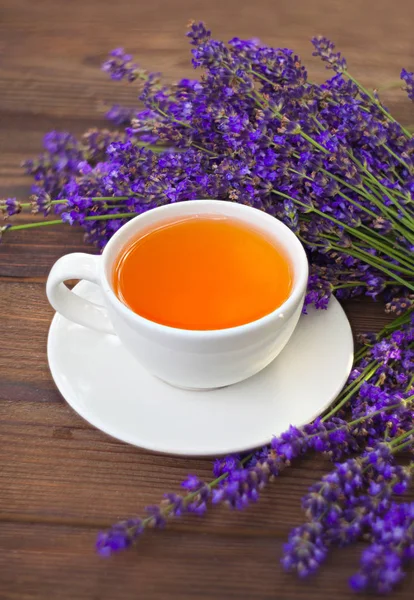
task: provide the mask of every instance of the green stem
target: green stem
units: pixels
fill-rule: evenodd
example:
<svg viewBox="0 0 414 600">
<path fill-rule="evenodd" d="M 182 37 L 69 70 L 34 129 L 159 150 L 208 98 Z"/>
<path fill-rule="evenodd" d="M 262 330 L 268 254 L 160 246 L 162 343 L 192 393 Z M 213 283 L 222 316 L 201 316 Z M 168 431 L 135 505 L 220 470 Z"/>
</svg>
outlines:
<svg viewBox="0 0 414 600">
<path fill-rule="evenodd" d="M 364 166 L 361 162 L 356 159 L 352 152 L 347 151 L 348 156 L 350 157 L 353 162 L 369 176 L 370 180 L 373 180 L 375 184 L 381 187 L 383 191 L 396 206 L 409 217 L 409 223 L 412 224 L 413 222 L 412 218 L 398 202 L 396 199 L 388 195 L 387 188 L 378 182 L 372 175 Z M 316 141 L 306 134 L 301 136 L 308 140 L 314 147 L 316 147 L 321 150 L 326 154 L 328 151 L 317 143 Z M 383 204 L 381 197 L 380 199 L 381 203 L 379 207 L 383 213 L 384 211 L 388 212 L 387 209 Z M 326 132 L 326 127 L 322 129 Z M 324 171 L 331 175 L 330 173 L 324 170 Z M 323 126 L 318 122 L 321 127 Z"/>
<path fill-rule="evenodd" d="M 414 214 L 405 208 L 395 197 L 399 195 L 406 200 L 405 196 L 401 194 L 395 194 L 396 190 L 392 190 L 392 192 L 388 194 L 388 189 L 379 182 L 371 175 L 371 180 L 378 190 L 373 188 L 371 188 L 379 200 L 379 205 L 382 211 L 390 214 L 391 211 L 391 207 L 385 206 L 381 193 L 387 197 L 401 214 L 397 213 L 396 217 L 403 220 L 403 222 L 407 228 L 411 231 L 411 236 L 413 235 L 414 227 Z"/>
<path fill-rule="evenodd" d="M 367 250 L 374 248 L 385 255 L 388 258 L 398 261 L 399 265 L 394 265 L 390 268 L 394 268 L 397 270 L 402 271 L 401 265 L 407 269 L 410 274 L 414 275 L 414 263 L 410 260 L 413 256 L 413 254 L 405 254 L 405 251 L 401 247 L 396 248 L 389 244 L 385 236 L 381 241 L 376 240 L 375 243 L 367 242 L 355 242 L 355 245 L 362 250 Z"/>
<path fill-rule="evenodd" d="M 411 388 L 414 384 L 414 374 L 413 374 L 406 388 L 406 391 L 410 390 Z"/>
<path fill-rule="evenodd" d="M 400 452 L 408 447 L 412 444 L 413 444 L 413 440 L 411 439 L 406 441 L 405 441 L 399 445 L 392 448 L 392 454 L 396 454 Z M 413 468 L 413 466 L 411 466 L 411 471 Z M 411 432 L 414 433 L 414 430 Z"/>
<path fill-rule="evenodd" d="M 400 402 L 395 404 L 384 407 L 383 408 L 367 414 L 359 418 L 349 422 L 347 424 L 340 427 L 338 429 L 346 427 L 350 427 L 369 419 L 375 416 L 395 409 L 400 407 L 402 403 Z M 333 431 L 335 430 L 330 430 Z"/>
<path fill-rule="evenodd" d="M 385 252 L 392 254 L 397 254 L 407 261 L 407 257 L 413 259 L 413 254 L 401 248 L 396 249 L 393 245 L 389 245 Z M 379 218 L 377 214 L 369 209 L 363 206 L 345 194 L 339 191 L 339 195 L 357 207 L 361 210 L 369 214 L 375 218 Z M 386 237 L 379 234 L 372 230 L 368 230 L 370 235 L 367 234 L 365 239 L 375 237 L 378 243 L 380 243 L 384 248 L 384 240 L 388 241 Z M 302 174 L 298 171 L 294 169 L 290 168 L 289 171 L 299 175 L 308 180 L 313 181 L 311 177 Z M 414 267 L 414 261 L 412 264 L 405 262 L 406 265 Z M 400 260 L 396 257 L 395 255 L 396 260 Z M 356 231 L 353 228 L 352 231 Z M 324 215 L 327 213 L 323 213 Z"/>
<path fill-rule="evenodd" d="M 369 262 L 376 261 L 395 271 L 414 276 L 414 264 L 408 261 L 408 259 L 398 250 L 392 249 L 379 242 L 373 238 L 370 242 L 366 241 L 362 242 L 358 240 L 353 240 L 352 248 L 364 253 L 367 261 L 370 258 Z M 347 253 L 349 248 L 340 245 L 340 237 L 333 234 L 325 233 L 320 235 L 320 237 L 337 244 L 334 249 Z M 372 248 L 384 254 L 388 257 L 395 260 L 400 264 L 397 265 L 391 263 L 377 255 L 372 255 L 367 251 Z"/>
<path fill-rule="evenodd" d="M 339 195 L 345 199 L 351 202 L 359 208 L 368 214 L 375 218 L 378 218 L 378 214 L 366 207 L 360 204 L 356 201 L 351 199 L 350 197 L 346 195 L 339 191 Z M 325 174 L 331 177 L 335 180 L 344 185 L 345 185 L 354 191 L 358 191 L 360 193 L 356 187 L 348 185 L 346 181 L 324 169 L 320 168 L 319 170 Z M 315 181 L 311 177 L 300 172 L 295 169 L 289 168 L 288 171 L 296 174 L 307 180 L 312 182 Z M 369 195 L 367 194 L 364 196 L 368 199 L 370 199 Z"/>
<path fill-rule="evenodd" d="M 317 142 L 307 134 L 303 131 L 301 131 L 300 134 L 301 136 L 313 145 L 313 146 L 321 151 L 325 154 L 329 154 L 329 151 Z"/>
<path fill-rule="evenodd" d="M 50 221 L 42 221 L 33 223 L 18 225 L 14 225 L 8 228 L 8 231 L 13 231 L 38 227 L 61 224 L 64 222 L 61 220 L 52 220 Z"/>
<path fill-rule="evenodd" d="M 383 199 L 377 188 L 377 182 L 374 178 L 368 179 L 363 177 L 363 183 L 367 186 L 371 193 L 367 192 L 363 186 L 358 187 L 354 186 L 343 179 L 333 174 L 321 167 L 320 170 L 333 178 L 358 194 L 363 196 L 377 207 L 383 216 L 392 221 L 394 228 L 400 231 L 403 235 L 407 235 L 407 228 L 408 230 L 408 235 L 413 233 L 414 227 L 413 219 L 411 218 L 407 220 L 397 213 L 393 208 L 384 205 Z M 393 189 L 393 193 L 398 195 L 403 198 L 406 199 L 405 195 Z M 374 213 L 376 217 L 381 216 Z"/>
<path fill-rule="evenodd" d="M 412 429 L 407 432 L 405 432 L 399 436 L 393 439 L 389 444 L 392 448 L 398 448 L 402 441 L 406 440 L 406 438 L 411 437 L 409 436 L 414 435 L 414 429 Z"/>
<path fill-rule="evenodd" d="M 395 254 L 393 256 L 398 256 L 397 260 L 401 262 L 410 268 L 414 268 L 414 257 L 413 253 L 406 249 L 402 246 L 397 245 L 397 242 L 390 239 L 385 235 L 381 238 L 381 244 L 383 248 L 383 252 L 387 255 Z M 364 225 L 361 225 L 360 228 L 364 231 L 371 233 L 372 230 L 368 227 Z"/>
<path fill-rule="evenodd" d="M 336 401 L 341 401 L 345 395 L 347 395 L 352 388 L 353 392 L 358 390 L 361 386 L 364 381 L 366 381 L 366 377 L 371 371 L 373 367 L 377 368 L 381 365 L 375 360 L 372 360 L 363 370 L 357 378 L 356 378 L 337 396 Z M 355 358 L 353 363 L 355 366 L 356 362 Z"/>
<path fill-rule="evenodd" d="M 389 198 L 401 211 L 408 215 L 408 216 L 411 221 L 411 217 L 398 202 L 395 198 L 389 196 L 387 189 L 374 178 L 371 174 L 355 157 L 351 151 L 347 151 L 348 155 L 359 168 L 366 172 L 371 179 L 374 179 L 375 183 L 381 187 L 383 191 Z M 301 130 L 299 134 L 316 148 L 323 152 L 326 156 L 330 152 L 322 146 L 306 133 Z M 284 116 L 272 107 L 266 102 L 266 107 L 281 120 Z M 396 122 L 382 107 L 372 96 L 369 97 L 381 108 L 381 110 L 395 122 Z M 361 86 L 347 73 L 348 77 L 352 79 L 368 96 L 370 94 Z M 256 102 L 258 97 L 264 100 L 256 91 Z M 263 108 L 265 107 L 259 102 L 260 107 Z M 250 94 L 250 97 L 254 98 Z"/>
<path fill-rule="evenodd" d="M 342 247 L 332 245 L 332 249 L 336 250 L 337 252 L 341 252 L 357 258 L 362 261 L 369 264 L 375 268 L 385 273 L 389 276 L 393 278 L 403 286 L 406 287 L 412 291 L 414 291 L 414 284 L 409 281 L 402 278 L 396 273 L 392 271 L 387 267 L 388 263 L 382 259 L 378 257 L 373 257 L 372 255 L 361 250 L 352 250 L 348 248 L 344 250 Z M 401 268 L 399 272 L 406 272 L 406 270 Z"/>
<path fill-rule="evenodd" d="M 333 287 L 333 291 L 335 291 L 341 289 L 356 287 L 363 286 L 368 286 L 368 283 L 363 281 L 355 281 L 351 282 L 338 285 Z M 385 281 L 384 284 L 387 285 L 395 285 L 395 281 Z"/>
<path fill-rule="evenodd" d="M 364 251 L 373 248 L 384 254 L 387 258 L 391 258 L 397 261 L 404 266 L 396 265 L 389 265 L 391 268 L 414 276 L 414 263 L 409 260 L 411 256 L 404 253 L 402 249 L 393 247 L 387 243 L 384 243 L 385 236 L 383 239 L 377 237 L 370 239 L 371 234 L 364 234 L 360 232 L 363 241 L 356 240 L 353 245 L 359 249 Z M 339 237 L 331 236 L 333 240 L 340 239 Z M 363 239 L 362 235 L 366 235 L 367 239 Z M 376 254 L 374 258 L 379 258 Z M 384 262 L 388 265 L 387 261 Z"/>
<path fill-rule="evenodd" d="M 348 152 L 348 154 L 355 164 L 361 169 L 368 174 L 369 177 L 375 181 L 376 185 L 380 185 L 384 192 L 390 199 L 404 214 L 408 215 L 409 223 L 412 223 L 412 218 L 407 212 L 398 202 L 395 198 L 389 196 L 386 188 L 379 183 L 371 174 L 354 156 L 352 152 Z M 252 97 L 259 105 L 262 109 L 266 107 L 281 120 L 284 116 L 272 107 L 266 101 L 264 106 L 261 101 L 266 100 L 255 91 L 255 97 L 250 94 L 249 97 Z M 325 155 L 329 153 L 327 150 L 306 133 L 300 130 L 300 135 L 315 147 L 324 153 Z M 383 108 L 379 105 L 380 107 L 387 116 L 389 116 Z M 353 81 L 358 85 L 360 85 L 354 79 Z M 367 91 L 363 89 L 363 91 L 369 95 Z M 376 102 L 374 98 L 371 95 L 370 97 Z M 339 222 L 340 225 L 344 226 L 345 225 Z"/>
<path fill-rule="evenodd" d="M 354 355 L 354 364 L 355 364 L 361 360 L 368 352 L 370 350 L 371 346 L 363 345 Z"/>
<path fill-rule="evenodd" d="M 400 277 L 397 274 L 390 270 L 391 266 L 384 260 L 376 256 L 374 256 L 360 249 L 356 251 L 338 246 L 334 247 L 332 244 L 332 248 L 341 253 L 345 253 L 360 259 L 384 272 L 403 285 L 414 291 L 414 285 Z M 338 220 L 320 211 L 314 207 L 310 207 L 305 203 L 291 196 L 272 188 L 272 192 L 282 197 L 287 198 L 304 207 L 309 211 L 318 214 L 324 218 L 329 220 L 349 231 L 356 237 L 360 237 L 362 239 L 367 239 L 367 236 L 363 236 L 354 229 L 342 223 Z M 395 266 L 400 272 L 404 272 L 410 275 L 414 275 L 413 271 Z"/>
<path fill-rule="evenodd" d="M 265 99 L 256 92 L 255 93 L 256 98 L 250 94 L 248 95 L 253 99 L 255 99 L 258 104 L 262 109 L 267 108 L 279 119 L 283 119 L 283 115 L 278 111 L 272 107 L 269 103 L 265 101 Z M 311 137 L 307 134 L 301 129 L 298 133 L 302 137 L 310 143 L 316 148 L 325 154 L 329 154 L 329 151 L 317 142 Z M 261 101 L 265 102 L 263 105 Z"/>
<path fill-rule="evenodd" d="M 354 281 L 352 282 L 346 283 L 333 286 L 333 291 L 336 291 L 340 289 L 353 288 L 351 287 L 368 286 L 367 282 L 359 281 Z"/>
<path fill-rule="evenodd" d="M 407 224 L 404 218 L 402 225 L 401 223 L 401 217 L 389 207 L 385 207 L 385 206 L 380 195 L 379 200 L 375 195 L 375 190 L 374 190 L 368 186 L 372 193 L 369 193 L 363 186 L 358 187 L 351 184 L 341 177 L 340 177 L 321 167 L 318 167 L 320 171 L 333 179 L 350 190 L 365 198 L 379 208 L 382 214 L 393 223 L 393 227 L 399 231 L 405 236 L 409 236 L 412 230 L 410 232 L 410 224 L 413 229 L 413 223 L 411 218 Z M 367 208 L 359 205 L 364 210 L 376 218 L 379 216 L 374 212 Z M 299 154 L 295 152 L 294 156 L 299 159 Z M 276 143 L 271 145 L 276 147 Z M 302 174 L 296 171 L 298 174 L 303 175 Z M 400 195 L 405 198 L 403 194 Z M 408 233 L 406 228 L 408 228 Z"/>
<path fill-rule="evenodd" d="M 412 277 L 414 276 L 414 272 L 412 268 L 408 269 L 404 267 L 400 267 L 399 265 L 390 264 L 384 259 L 376 255 L 373 255 L 365 251 L 362 247 L 355 244 L 353 249 L 346 248 L 345 250 L 339 245 L 332 245 L 333 248 L 339 252 L 348 252 L 351 256 L 355 256 L 360 259 L 370 263 L 373 266 L 379 268 L 391 276 L 396 277 L 394 270 Z"/>
<path fill-rule="evenodd" d="M 250 73 L 268 83 L 274 87 L 275 87 L 275 83 L 268 79 L 266 77 L 259 73 L 253 70 L 249 70 L 249 74 Z"/>
<path fill-rule="evenodd" d="M 165 153 L 167 151 L 172 147 L 168 146 L 165 146 L 148 143 L 137 141 L 133 143 L 139 147 L 141 147 L 149 150 L 157 154 Z"/>
<path fill-rule="evenodd" d="M 404 314 L 398 317 L 384 327 L 377 335 L 378 342 L 384 337 L 399 329 L 410 322 L 412 316 L 410 316 L 414 309 L 413 307 L 408 309 Z M 354 364 L 360 361 L 370 350 L 371 346 L 367 345 L 364 345 L 355 353 L 354 358 Z"/>
<path fill-rule="evenodd" d="M 356 425 L 377 415 L 385 413 L 393 410 L 401 406 L 402 402 L 400 402 L 395 404 L 387 406 L 373 412 L 370 412 L 352 421 L 346 423 L 335 428 L 329 430 L 329 433 L 332 433 L 336 431 Z M 317 432 L 308 436 L 308 439 L 311 439 L 321 434 Z"/>
<path fill-rule="evenodd" d="M 390 190 L 393 194 L 398 196 L 403 199 L 407 202 L 411 204 L 413 203 L 413 201 L 410 196 L 403 192 L 395 188 L 394 188 Z M 377 179 L 373 178 L 371 184 L 377 186 L 378 184 Z M 373 191 L 374 191 L 374 188 L 369 188 Z M 367 183 L 367 185 L 371 185 L 369 184 Z"/>
<path fill-rule="evenodd" d="M 131 218 L 136 217 L 138 213 L 130 213 L 121 213 L 101 215 L 86 217 L 83 221 L 102 221 L 116 219 Z M 62 224 L 65 223 L 61 220 L 42 221 L 38 222 L 19 225 L 14 225 L 9 228 L 8 227 L 8 231 L 14 230 L 13 231 L 25 229 Z"/>
<path fill-rule="evenodd" d="M 157 112 L 166 118 L 171 121 L 172 120 L 176 123 L 187 128 L 191 127 L 190 126 L 189 124 L 174 118 L 170 115 L 169 115 L 158 106 L 160 105 L 155 105 L 154 107 Z"/>
<path fill-rule="evenodd" d="M 158 106 L 160 105 L 154 105 L 155 110 L 161 115 L 163 116 L 170 121 L 172 121 L 186 128 L 191 128 L 190 124 L 187 123 L 182 121 L 175 118 L 171 115 L 169 115 Z M 216 158 L 219 156 L 215 153 L 192 142 L 192 146 L 202 151 L 207 153 Z"/>
<path fill-rule="evenodd" d="M 407 310 L 404 314 L 398 317 L 390 323 L 384 326 L 384 328 L 379 332 L 378 337 L 382 337 L 389 334 L 391 332 L 395 331 L 399 329 L 404 325 L 410 323 L 411 319 L 411 314 L 414 310 L 414 306 Z"/>
<path fill-rule="evenodd" d="M 283 197 L 289 198 L 294 202 L 317 214 L 323 218 L 332 222 L 347 231 L 354 236 L 364 241 L 366 241 L 370 244 L 374 244 L 377 240 L 373 236 L 364 234 L 364 233 L 359 231 L 357 228 L 353 228 L 346 224 L 340 221 L 334 217 L 323 212 L 313 206 L 309 207 L 306 203 L 302 202 L 296 198 L 287 195 L 280 192 L 274 188 L 272 188 L 272 192 Z M 409 274 L 414 274 L 410 271 L 408 271 Z"/>
<path fill-rule="evenodd" d="M 393 151 L 387 144 L 383 144 L 383 147 L 398 161 L 407 169 L 410 174 L 411 174 L 412 168 L 400 157 L 395 153 Z"/>
<path fill-rule="evenodd" d="M 191 145 L 199 150 L 208 154 L 213 158 L 219 158 L 219 155 L 209 150 L 208 149 L 198 145 L 193 142 L 191 142 Z"/>
<path fill-rule="evenodd" d="M 134 196 L 133 195 L 129 196 L 114 196 L 106 197 L 100 196 L 98 197 L 84 198 L 95 202 L 100 202 L 100 201 L 104 202 L 109 201 L 117 202 L 119 200 L 126 200 Z M 68 201 L 68 199 L 60 199 L 58 200 L 54 200 L 49 203 L 53 206 L 61 204 L 66 204 Z M 27 203 L 21 203 L 21 208 L 28 208 L 32 207 L 34 203 L 31 202 Z"/>
<path fill-rule="evenodd" d="M 394 167 L 390 169 L 396 179 L 398 180 L 401 185 L 404 185 L 405 183 L 403 179 L 397 172 L 395 167 Z"/>
<path fill-rule="evenodd" d="M 385 234 L 381 236 L 382 241 L 398 252 L 402 252 L 412 259 L 414 263 L 413 253 L 408 250 L 404 247 L 399 245 L 400 243 L 397 237 L 396 238 L 391 238 L 387 236 L 390 234 Z M 410 236 L 412 236 L 412 232 L 405 230 L 404 227 L 401 228 L 392 223 L 393 230 L 390 233 L 396 236 L 400 234 L 395 233 L 394 230 L 395 229 L 399 230 L 401 235 L 406 239 L 409 240 Z M 372 228 L 364 224 L 361 224 L 361 228 L 369 233 L 372 233 Z M 397 244 L 397 248 L 395 247 Z"/>
<path fill-rule="evenodd" d="M 369 380 L 376 372 L 379 367 L 378 361 L 374 361 L 369 364 L 355 381 L 349 386 L 344 391 L 345 395 L 332 409 L 332 410 L 321 419 L 323 423 L 339 411 L 339 410 L 355 393 L 361 386 L 364 382 Z"/>
<path fill-rule="evenodd" d="M 410 133 L 394 119 L 390 113 L 384 109 L 380 102 L 364 87 L 347 71 L 343 72 L 362 92 L 368 96 L 371 100 L 388 119 L 393 122 L 398 124 L 401 128 L 404 133 L 409 137 L 411 137 Z"/>
<path fill-rule="evenodd" d="M 372 346 L 364 345 L 354 354 L 354 364 L 355 364 L 362 360 L 362 359 L 369 351 L 371 347 Z"/>
<path fill-rule="evenodd" d="M 398 201 L 392 193 L 390 194 L 388 189 L 378 181 L 366 167 L 349 151 L 348 154 L 359 168 L 365 173 L 373 184 L 380 189 L 382 193 L 386 195 L 386 196 L 408 219 L 409 223 L 413 224 L 413 215 L 408 212 Z M 380 201 L 382 202 L 382 199 L 380 196 Z M 383 203 L 380 206 L 384 206 Z"/>
</svg>

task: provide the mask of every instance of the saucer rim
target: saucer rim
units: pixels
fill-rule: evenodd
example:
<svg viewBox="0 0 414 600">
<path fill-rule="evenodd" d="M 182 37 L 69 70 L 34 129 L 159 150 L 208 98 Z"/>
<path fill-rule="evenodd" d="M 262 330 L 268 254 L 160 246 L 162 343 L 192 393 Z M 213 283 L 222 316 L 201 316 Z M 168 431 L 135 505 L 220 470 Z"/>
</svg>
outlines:
<svg viewBox="0 0 414 600">
<path fill-rule="evenodd" d="M 53 317 L 49 329 L 47 343 L 47 356 L 50 372 L 57 389 L 64 400 L 83 420 L 93 427 L 101 431 L 110 437 L 138 448 L 158 454 L 174 456 L 185 456 L 194 458 L 213 457 L 242 453 L 269 445 L 274 435 L 268 436 L 253 446 L 240 445 L 221 449 L 217 451 L 209 450 L 196 450 L 192 447 L 188 448 L 184 447 L 164 448 L 160 449 L 159 443 L 153 444 L 145 440 L 143 444 L 118 429 L 114 432 L 94 411 L 83 410 L 83 406 L 79 406 L 64 376 L 52 350 L 53 337 L 61 322 L 72 323 L 56 312 Z M 347 333 L 349 348 L 348 365 L 331 398 L 319 408 L 313 416 L 300 423 L 296 423 L 294 427 L 301 427 L 311 422 L 326 411 L 333 403 L 345 384 L 351 371 L 354 357 L 354 346 L 352 329 L 343 307 L 335 297 L 331 297 L 330 301 L 338 305 L 348 326 Z M 80 291 L 84 288 L 93 285 L 89 282 L 82 280 L 72 289 Z M 203 390 L 202 394 L 210 394 L 212 390 Z M 74 324 L 75 328 L 83 326 Z M 99 335 L 105 336 L 108 334 L 100 333 Z M 297 326 L 300 327 L 300 320 Z M 238 385 L 243 385 L 241 381 Z"/>
</svg>

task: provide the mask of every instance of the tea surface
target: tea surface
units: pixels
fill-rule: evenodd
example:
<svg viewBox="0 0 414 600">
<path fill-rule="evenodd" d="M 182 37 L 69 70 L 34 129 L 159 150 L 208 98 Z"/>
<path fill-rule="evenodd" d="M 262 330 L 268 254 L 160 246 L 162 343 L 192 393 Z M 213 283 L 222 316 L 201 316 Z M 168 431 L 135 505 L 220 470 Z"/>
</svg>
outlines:
<svg viewBox="0 0 414 600">
<path fill-rule="evenodd" d="M 213 330 L 234 327 L 259 319 L 279 307 L 289 296 L 292 284 L 291 267 L 285 255 L 262 234 L 244 223 L 228 218 L 208 216 L 195 216 L 162 224 L 139 235 L 119 256 L 114 269 L 114 290 L 120 300 L 136 313 L 152 321 L 172 327 L 193 330 Z"/>
</svg>

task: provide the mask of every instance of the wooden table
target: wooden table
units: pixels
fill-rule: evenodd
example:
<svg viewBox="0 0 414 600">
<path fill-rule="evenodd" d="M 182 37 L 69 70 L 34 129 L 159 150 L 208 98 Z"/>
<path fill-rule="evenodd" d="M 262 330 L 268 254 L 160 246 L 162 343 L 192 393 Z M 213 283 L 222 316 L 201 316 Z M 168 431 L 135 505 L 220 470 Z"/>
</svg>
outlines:
<svg viewBox="0 0 414 600">
<path fill-rule="evenodd" d="M 94 554 L 95 534 L 120 518 L 141 513 L 146 505 L 157 502 L 165 491 L 176 490 L 188 471 L 209 478 L 211 461 L 158 456 L 113 440 L 90 426 L 68 407 L 54 387 L 46 362 L 46 336 L 53 312 L 45 299 L 44 286 L 48 270 L 58 257 L 70 251 L 85 250 L 80 232 L 65 226 L 9 234 L 0 247 L 0 581 L 0 600 L 50 599 L 57 600 L 150 600 L 221 599 L 254 600 L 345 599 L 353 597 L 347 586 L 347 577 L 355 570 L 362 544 L 334 553 L 318 575 L 305 583 L 282 571 L 278 561 L 289 530 L 303 520 L 299 502 L 306 490 L 329 466 L 320 458 L 305 459 L 265 490 L 259 503 L 242 513 L 230 513 L 225 507 L 213 508 L 205 518 L 176 519 L 164 532 L 149 532 L 136 549 L 105 561 Z M 394 84 L 402 66 L 414 69 L 413 35 L 414 4 L 408 0 L 396 2 L 381 0 L 313 0 L 226 0 L 195 3 L 190 0 L 3 0 L 0 4 L 0 159 L 1 195 L 27 198 L 30 183 L 18 166 L 23 159 L 38 154 L 43 134 L 52 128 L 79 133 L 92 126 L 102 126 L 101 102 L 134 102 L 134 91 L 129 86 L 111 84 L 98 69 L 108 50 L 125 45 L 147 68 L 164 71 L 168 79 L 190 75 L 188 48 L 184 37 L 186 22 L 192 17 L 204 19 L 221 38 L 258 36 L 270 44 L 291 47 L 300 53 L 319 81 L 324 69 L 311 55 L 310 37 L 321 32 L 333 38 L 344 52 L 355 76 L 369 86 Z M 346 306 L 354 331 L 379 329 L 387 319 L 380 304 L 352 302 Z M 383 92 L 387 102 L 404 124 L 414 123 L 413 107 L 400 91 Z M 414 594 L 414 579 L 409 577 L 395 597 L 409 600 Z"/>
</svg>

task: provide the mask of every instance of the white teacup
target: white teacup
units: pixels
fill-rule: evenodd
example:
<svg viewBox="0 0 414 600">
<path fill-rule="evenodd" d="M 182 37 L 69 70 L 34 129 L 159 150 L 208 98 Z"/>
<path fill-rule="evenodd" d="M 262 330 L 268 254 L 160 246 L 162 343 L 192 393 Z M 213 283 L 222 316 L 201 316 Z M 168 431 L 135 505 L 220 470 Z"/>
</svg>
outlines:
<svg viewBox="0 0 414 600">
<path fill-rule="evenodd" d="M 287 343 L 296 326 L 302 310 L 308 275 L 308 262 L 303 246 L 291 230 L 277 219 L 257 209 L 228 201 L 210 200 L 195 200 L 175 203 L 153 209 L 132 219 L 117 231 L 106 246 L 101 256 L 78 253 L 66 255 L 59 259 L 52 268 L 47 281 L 47 296 L 54 309 L 68 319 L 83 326 L 108 334 L 117 335 L 128 350 L 150 373 L 176 387 L 196 389 L 208 389 L 226 386 L 243 380 L 257 373 L 273 361 Z M 155 323 L 135 313 L 119 300 L 113 290 L 112 279 L 114 263 L 125 246 L 141 232 L 161 222 L 192 215 L 218 215 L 237 219 L 264 233 L 268 239 L 272 239 L 284 250 L 293 270 L 293 283 L 290 296 L 279 308 L 262 318 L 244 325 L 225 329 L 201 331 L 179 329 Z M 106 307 L 87 301 L 69 290 L 63 282 L 70 279 L 84 279 L 99 285 Z"/>
</svg>

